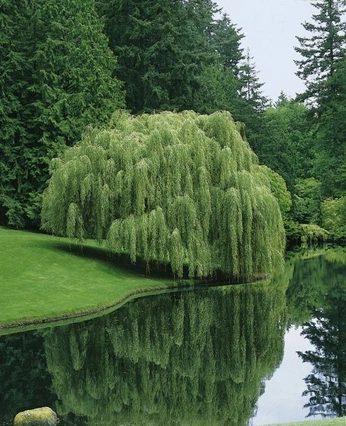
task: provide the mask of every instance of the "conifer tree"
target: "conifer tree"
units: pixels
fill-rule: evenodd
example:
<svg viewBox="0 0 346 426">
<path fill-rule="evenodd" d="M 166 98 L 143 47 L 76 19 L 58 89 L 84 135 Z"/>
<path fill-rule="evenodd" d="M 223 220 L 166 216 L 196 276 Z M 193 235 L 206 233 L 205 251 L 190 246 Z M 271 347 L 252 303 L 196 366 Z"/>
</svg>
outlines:
<svg viewBox="0 0 346 426">
<path fill-rule="evenodd" d="M 221 19 L 215 21 L 214 28 L 208 36 L 210 45 L 212 49 L 217 55 L 212 64 L 205 66 L 199 80 L 199 88 L 195 96 L 194 110 L 200 113 L 210 113 L 219 110 L 227 110 L 238 120 L 242 103 L 240 99 L 240 89 L 242 85 L 240 77 L 240 71 L 242 62 L 245 58 L 241 46 L 241 41 L 244 36 L 236 26 L 231 21 L 228 15 L 224 14 Z"/>
<path fill-rule="evenodd" d="M 240 67 L 240 82 L 241 86 L 240 91 L 240 97 L 247 102 L 248 105 L 252 107 L 255 111 L 259 112 L 263 111 L 268 103 L 268 99 L 263 95 L 262 88 L 264 84 L 259 81 L 258 74 L 255 63 L 254 63 L 249 51 L 248 49 L 246 55 Z"/>
<path fill-rule="evenodd" d="M 276 108 L 269 108 L 263 113 L 262 120 L 261 132 L 258 139 L 258 145 L 257 154 L 261 163 L 265 164 L 281 175 L 284 179 L 290 192 L 294 192 L 294 187 L 298 179 L 305 179 L 311 177 L 312 170 L 315 157 L 314 138 L 311 130 L 308 116 L 309 112 L 307 107 L 293 100 L 289 101 L 282 96 L 279 103 Z"/>
<path fill-rule="evenodd" d="M 234 107 L 231 111 L 233 116 L 236 121 L 244 123 L 244 129 L 243 131 L 256 154 L 259 152 L 260 148 L 258 141 L 262 125 L 262 115 L 265 109 L 268 105 L 268 99 L 263 95 L 262 88 L 264 84 L 259 81 L 258 72 L 248 49 L 246 55 L 239 64 L 238 81 L 238 95 L 236 99 Z"/>
<path fill-rule="evenodd" d="M 344 146 L 343 117 L 343 98 L 344 76 L 336 72 L 343 68 L 342 62 L 346 52 L 346 41 L 345 2 L 341 0 L 321 0 L 313 3 L 318 12 L 312 16 L 313 22 L 303 24 L 306 31 L 310 33 L 310 37 L 297 37 L 301 47 L 294 48 L 303 58 L 296 61 L 298 68 L 297 75 L 305 82 L 306 90 L 299 98 L 310 103 L 312 122 L 316 130 L 316 150 L 318 154 L 315 171 L 317 178 L 322 182 L 322 191 L 324 196 L 339 196 L 344 194 L 345 177 L 343 162 L 346 151 Z"/>
<path fill-rule="evenodd" d="M 342 0 L 319 0 L 311 4 L 317 9 L 317 13 L 312 16 L 313 22 L 307 22 L 303 23 L 303 27 L 311 35 L 304 37 L 296 37 L 301 47 L 295 47 L 295 50 L 303 57 L 295 62 L 298 67 L 297 75 L 305 82 L 306 90 L 300 97 L 302 100 L 310 99 L 314 102 L 327 95 L 329 97 L 325 83 L 328 78 L 333 76 L 337 63 L 345 56 L 346 43 L 345 32 L 346 28 L 345 17 L 345 2 Z"/>
<path fill-rule="evenodd" d="M 208 44 L 208 35 L 212 30 L 215 5 L 208 0 L 191 0 L 183 2 L 179 0 L 140 0 L 132 0 L 125 2 L 121 0 L 116 0 L 112 2 L 101 0 L 97 2 L 99 13 L 105 20 L 105 30 L 110 42 L 110 46 L 118 59 L 116 74 L 119 79 L 125 83 L 127 107 L 135 114 L 152 111 L 193 109 L 195 95 L 200 85 L 199 78 L 205 67 L 212 62 L 215 55 Z"/>
<path fill-rule="evenodd" d="M 102 32 L 102 26 L 95 9 L 94 1 L 64 0 L 58 3 L 51 0 L 34 0 L 29 2 L 2 2 L 0 53 L 0 72 L 2 77 L 0 81 L 2 112 L 0 119 L 0 156 L 1 160 L 0 177 L 0 223 L 20 227 L 39 224 L 40 197 L 48 177 L 48 166 L 50 159 L 54 157 L 68 145 L 72 145 L 79 139 L 85 125 L 106 122 L 116 107 L 123 106 L 120 84 L 112 76 L 116 62 L 114 56 L 108 47 L 106 38 Z"/>
<path fill-rule="evenodd" d="M 212 36 L 212 40 L 218 53 L 220 56 L 221 62 L 224 67 L 232 70 L 237 76 L 239 73 L 240 63 L 245 59 L 241 45 L 241 41 L 244 37 L 244 34 L 242 34 L 235 24 L 233 24 L 230 18 L 227 14 L 223 14 L 222 18 L 216 21 L 214 31 Z"/>
<path fill-rule="evenodd" d="M 318 117 L 318 121 L 316 124 L 316 141 L 318 153 L 317 160 L 315 166 L 315 172 L 322 185 L 322 190 L 324 197 L 340 197 L 346 195 L 346 171 L 345 167 L 346 149 L 346 128 L 345 124 L 346 104 L 346 81 L 345 77 L 346 67 L 346 61 L 344 59 L 336 65 L 336 69 L 332 77 L 329 77 L 326 82 L 326 91 L 333 91 L 331 98 L 325 97 L 319 100 Z"/>
</svg>

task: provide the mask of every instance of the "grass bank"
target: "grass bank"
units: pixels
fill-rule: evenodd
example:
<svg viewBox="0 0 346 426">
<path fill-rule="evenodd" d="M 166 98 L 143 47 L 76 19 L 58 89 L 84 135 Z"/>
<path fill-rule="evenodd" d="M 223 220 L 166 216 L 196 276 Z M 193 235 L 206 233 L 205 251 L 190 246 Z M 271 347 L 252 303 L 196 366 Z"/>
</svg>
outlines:
<svg viewBox="0 0 346 426">
<path fill-rule="evenodd" d="M 342 417 L 342 418 L 333 419 L 315 420 L 307 420 L 302 422 L 290 423 L 282 423 L 278 424 L 268 425 L 266 426 L 337 426 L 346 425 L 346 417 Z"/>
<path fill-rule="evenodd" d="M 4 334 L 5 330 L 11 328 L 19 326 L 29 326 L 33 323 L 64 319 L 65 317 L 78 316 L 88 313 L 94 313 L 126 300 L 135 294 L 169 288 L 177 284 L 172 280 L 156 279 L 134 273 L 118 265 L 107 256 L 106 250 L 90 243 L 82 249 L 77 245 L 71 245 L 68 240 L 44 234 L 13 230 L 0 227 L 0 333 Z"/>
</svg>

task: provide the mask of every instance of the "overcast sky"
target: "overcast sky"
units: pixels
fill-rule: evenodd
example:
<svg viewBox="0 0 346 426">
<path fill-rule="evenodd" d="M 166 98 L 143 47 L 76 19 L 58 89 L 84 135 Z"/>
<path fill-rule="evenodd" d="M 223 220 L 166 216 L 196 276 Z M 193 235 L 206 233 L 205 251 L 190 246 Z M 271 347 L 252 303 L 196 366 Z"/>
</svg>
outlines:
<svg viewBox="0 0 346 426">
<path fill-rule="evenodd" d="M 288 97 L 294 97 L 296 93 L 304 92 L 304 84 L 295 74 L 297 68 L 293 61 L 300 58 L 294 50 L 294 46 L 299 46 L 296 36 L 306 35 L 301 24 L 306 21 L 311 22 L 312 15 L 316 10 L 308 0 L 214 0 L 218 5 L 223 8 L 223 12 L 228 14 L 233 24 L 237 26 L 245 36 L 243 40 L 243 48 L 249 48 L 257 69 L 260 82 L 265 83 L 263 90 L 264 94 L 275 101 L 282 90 Z"/>
</svg>

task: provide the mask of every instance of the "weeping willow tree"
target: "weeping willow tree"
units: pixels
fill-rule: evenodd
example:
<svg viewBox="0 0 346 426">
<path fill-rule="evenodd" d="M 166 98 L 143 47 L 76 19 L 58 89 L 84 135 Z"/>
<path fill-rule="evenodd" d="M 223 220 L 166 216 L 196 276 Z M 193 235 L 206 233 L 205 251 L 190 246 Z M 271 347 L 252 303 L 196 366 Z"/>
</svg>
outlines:
<svg viewBox="0 0 346 426">
<path fill-rule="evenodd" d="M 250 279 L 271 272 L 283 256 L 285 237 L 279 205 L 271 191 L 267 171 L 258 164 L 257 157 L 242 138 L 229 112 L 220 112 L 207 116 L 189 112 L 177 113 L 167 112 L 155 115 L 142 115 L 134 118 L 124 113 L 117 113 L 108 129 L 88 129 L 79 144 L 67 150 L 62 157 L 54 160 L 51 166 L 51 179 L 43 197 L 42 228 L 48 232 L 73 238 L 94 238 L 100 241 L 106 240 L 110 249 L 119 254 L 127 254 L 134 264 L 139 259 L 147 264 L 169 264 L 174 275 L 204 278 Z"/>
</svg>

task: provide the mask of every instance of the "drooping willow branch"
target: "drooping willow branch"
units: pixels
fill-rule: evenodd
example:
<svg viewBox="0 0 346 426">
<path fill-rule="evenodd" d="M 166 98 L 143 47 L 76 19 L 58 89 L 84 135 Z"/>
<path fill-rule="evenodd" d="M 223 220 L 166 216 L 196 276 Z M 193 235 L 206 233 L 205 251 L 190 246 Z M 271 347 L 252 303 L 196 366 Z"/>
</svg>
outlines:
<svg viewBox="0 0 346 426">
<path fill-rule="evenodd" d="M 47 231 L 72 238 L 94 238 L 100 241 L 106 239 L 110 249 L 117 253 L 127 253 L 133 263 L 139 258 L 147 262 L 169 263 L 174 275 L 182 278 L 185 267 L 189 277 L 211 278 L 219 273 L 230 278 L 249 278 L 271 272 L 276 262 L 282 260 L 285 240 L 280 208 L 270 189 L 273 174 L 269 174 L 269 169 L 258 164 L 257 158 L 240 134 L 230 114 L 222 111 L 208 116 L 190 112 L 176 113 L 167 112 L 154 115 L 142 115 L 134 118 L 120 112 L 109 129 L 88 129 L 79 144 L 67 150 L 62 157 L 53 161 L 51 179 L 43 197 L 42 226 Z"/>
</svg>

